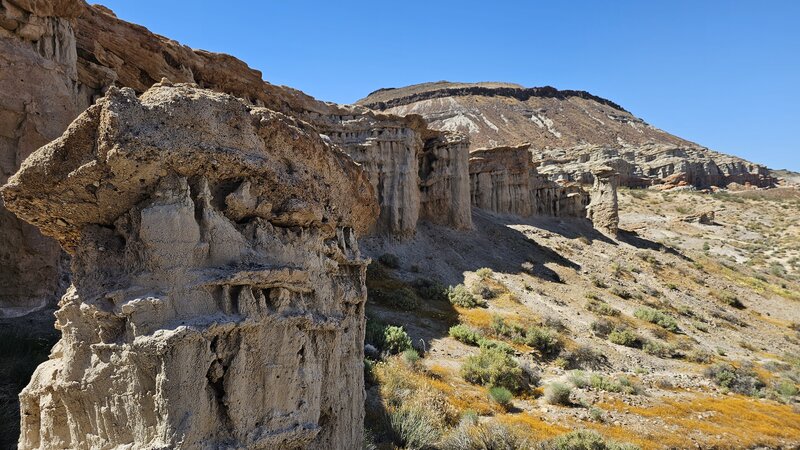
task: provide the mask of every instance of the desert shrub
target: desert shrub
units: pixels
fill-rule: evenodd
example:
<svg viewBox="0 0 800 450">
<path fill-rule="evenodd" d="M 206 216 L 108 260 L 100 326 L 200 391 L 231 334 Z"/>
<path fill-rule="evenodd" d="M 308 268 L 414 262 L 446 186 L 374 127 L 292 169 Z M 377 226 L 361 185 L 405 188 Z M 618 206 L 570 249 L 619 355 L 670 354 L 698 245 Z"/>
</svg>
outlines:
<svg viewBox="0 0 800 450">
<path fill-rule="evenodd" d="M 591 407 L 589 411 L 590 417 L 593 421 L 598 422 L 604 422 L 605 420 L 604 414 L 602 409 L 595 407 Z"/>
<path fill-rule="evenodd" d="M 550 449 L 565 450 L 634 450 L 639 448 L 635 445 L 624 443 L 619 443 L 612 441 L 608 441 L 595 431 L 585 430 L 576 430 L 557 437 L 551 440 L 546 447 Z"/>
<path fill-rule="evenodd" d="M 411 348 L 407 348 L 401 353 L 403 361 L 411 367 L 415 369 L 419 367 L 419 361 L 421 360 L 421 356 L 419 354 L 415 349 Z"/>
<path fill-rule="evenodd" d="M 601 318 L 601 319 L 594 321 L 590 326 L 595 335 L 605 338 L 612 332 L 614 328 L 614 324 L 610 321 L 606 319 Z"/>
<path fill-rule="evenodd" d="M 774 384 L 773 389 L 782 401 L 787 402 L 792 398 L 797 397 L 800 391 L 794 381 L 784 379 Z"/>
<path fill-rule="evenodd" d="M 449 434 L 440 447 L 444 450 L 511 450 L 532 448 L 532 443 L 515 427 L 495 421 L 488 423 L 480 423 L 470 420 L 464 420 Z"/>
<path fill-rule="evenodd" d="M 396 288 L 387 288 L 375 287 L 369 290 L 369 295 L 370 299 L 377 303 L 396 309 L 407 311 L 411 311 L 417 309 L 419 305 L 419 300 L 414 290 L 407 286 L 401 286 Z"/>
<path fill-rule="evenodd" d="M 391 426 L 394 435 L 392 440 L 397 443 L 408 449 L 422 449 L 433 448 L 437 442 L 441 439 L 443 433 L 443 429 L 436 425 L 440 423 L 440 419 L 435 411 L 426 407 L 426 405 L 414 403 L 408 404 L 404 404 L 389 413 Z"/>
<path fill-rule="evenodd" d="M 675 319 L 675 318 L 657 309 L 647 307 L 643 307 L 638 309 L 634 312 L 634 316 L 640 319 L 657 325 L 672 332 L 678 332 L 679 328 Z"/>
<path fill-rule="evenodd" d="M 489 389 L 489 397 L 495 402 L 501 406 L 506 409 L 510 407 L 513 396 L 512 392 L 503 387 L 495 386 Z"/>
<path fill-rule="evenodd" d="M 595 276 L 591 276 L 590 280 L 593 285 L 598 288 L 607 288 L 608 286 L 604 281 Z"/>
<path fill-rule="evenodd" d="M 604 355 L 598 352 L 589 346 L 585 345 L 581 345 L 573 350 L 560 354 L 565 363 L 564 366 L 565 369 L 580 369 L 584 368 L 597 369 L 606 364 L 606 359 Z"/>
<path fill-rule="evenodd" d="M 545 387 L 544 394 L 545 401 L 550 404 L 557 405 L 571 405 L 570 399 L 571 389 L 568 385 L 558 382 L 552 382 Z"/>
<path fill-rule="evenodd" d="M 400 262 L 399 258 L 395 255 L 390 253 L 384 253 L 378 257 L 378 261 L 385 266 L 394 269 L 398 269 L 400 266 Z"/>
<path fill-rule="evenodd" d="M 707 364 L 711 362 L 713 358 L 712 353 L 704 349 L 697 348 L 693 350 L 686 355 L 686 359 L 691 362 L 702 364 Z"/>
<path fill-rule="evenodd" d="M 608 336 L 609 341 L 615 344 L 630 347 L 641 347 L 641 338 L 637 335 L 629 330 L 625 329 L 620 329 L 616 328 Z"/>
<path fill-rule="evenodd" d="M 642 347 L 645 352 L 651 355 L 656 356 L 660 358 L 669 358 L 673 356 L 675 352 L 673 347 L 667 344 L 654 340 L 649 340 L 644 343 Z"/>
<path fill-rule="evenodd" d="M 480 279 L 485 280 L 490 278 L 493 277 L 494 273 L 492 269 L 484 267 L 484 268 L 477 269 L 476 274 Z"/>
<path fill-rule="evenodd" d="M 449 330 L 449 336 L 465 344 L 473 346 L 478 346 L 483 337 L 481 332 L 463 324 L 459 324 L 451 327 Z"/>
<path fill-rule="evenodd" d="M 372 317 L 367 316 L 365 330 L 365 343 L 373 346 L 378 349 L 382 349 L 385 344 L 384 336 L 386 324 L 379 320 Z"/>
<path fill-rule="evenodd" d="M 720 292 L 717 297 L 720 301 L 729 306 L 739 309 L 744 309 L 744 304 L 739 300 L 737 296 L 732 293 L 727 291 Z"/>
<path fill-rule="evenodd" d="M 484 300 L 490 300 L 498 296 L 500 292 L 496 289 L 489 286 L 485 284 L 475 284 L 472 289 L 473 294 L 479 297 Z"/>
<path fill-rule="evenodd" d="M 419 297 L 431 301 L 448 301 L 448 288 L 441 283 L 427 278 L 417 278 L 412 284 Z"/>
<path fill-rule="evenodd" d="M 601 315 L 610 316 L 618 316 L 622 313 L 617 309 L 612 307 L 605 302 L 601 300 L 597 299 L 591 299 L 586 303 L 585 308 L 590 311 Z"/>
<path fill-rule="evenodd" d="M 610 289 L 610 291 L 612 294 L 624 299 L 630 299 L 632 296 L 632 294 L 626 290 L 616 286 L 615 286 Z"/>
<path fill-rule="evenodd" d="M 620 377 L 614 378 L 595 373 L 594 373 L 589 376 L 588 383 L 594 390 L 618 393 L 637 394 L 641 392 L 641 387 L 635 384 L 627 377 Z"/>
<path fill-rule="evenodd" d="M 524 336 L 524 329 L 518 325 L 509 323 L 502 317 L 498 315 L 493 315 L 492 317 L 490 326 L 494 333 L 498 335 L 513 339 L 517 337 L 520 338 Z"/>
<path fill-rule="evenodd" d="M 708 325 L 705 323 L 698 320 L 693 320 L 692 323 L 693 327 L 699 331 L 706 333 L 708 332 Z"/>
<path fill-rule="evenodd" d="M 465 308 L 469 308 L 482 307 L 486 306 L 486 302 L 473 295 L 463 284 L 459 284 L 454 287 L 449 288 L 447 294 L 449 300 L 451 304 Z"/>
<path fill-rule="evenodd" d="M 497 340 L 484 338 L 479 340 L 478 345 L 481 349 L 491 349 L 500 351 L 512 356 L 516 354 L 516 350 L 509 345 L 503 342 Z"/>
<path fill-rule="evenodd" d="M 765 386 L 764 382 L 760 380 L 750 364 L 745 363 L 737 367 L 728 363 L 718 363 L 706 369 L 705 375 L 717 385 L 727 390 L 741 394 L 754 396 L 758 396 Z"/>
<path fill-rule="evenodd" d="M 585 372 L 578 370 L 574 370 L 569 373 L 568 377 L 568 381 L 576 387 L 581 389 L 587 387 L 589 384 L 588 378 L 586 376 Z"/>
<path fill-rule="evenodd" d="M 561 351 L 562 345 L 556 334 L 548 328 L 534 326 L 527 329 L 525 332 L 524 340 L 525 344 L 537 350 L 542 356 L 549 357 L 554 357 Z"/>
<path fill-rule="evenodd" d="M 411 339 L 405 331 L 402 326 L 387 326 L 384 330 L 384 340 L 383 350 L 390 354 L 396 354 L 404 351 L 407 349 L 411 348 L 412 344 Z"/>
<path fill-rule="evenodd" d="M 369 385 L 375 384 L 376 380 L 375 376 L 374 371 L 375 362 L 368 358 L 364 358 L 364 379 L 366 384 Z"/>
<path fill-rule="evenodd" d="M 520 392 L 524 387 L 524 378 L 522 370 L 519 365 L 512 356 L 502 350 L 490 348 L 482 348 L 477 355 L 469 356 L 462 365 L 461 372 L 462 377 L 467 381 L 476 384 L 504 387 L 513 392 Z"/>
</svg>

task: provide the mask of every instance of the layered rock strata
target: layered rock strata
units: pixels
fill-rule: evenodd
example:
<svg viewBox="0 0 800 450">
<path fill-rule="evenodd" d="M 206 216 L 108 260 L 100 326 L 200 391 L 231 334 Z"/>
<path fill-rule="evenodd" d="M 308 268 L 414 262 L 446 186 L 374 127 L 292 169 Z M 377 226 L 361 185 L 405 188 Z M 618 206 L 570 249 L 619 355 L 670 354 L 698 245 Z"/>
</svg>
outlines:
<svg viewBox="0 0 800 450">
<path fill-rule="evenodd" d="M 617 189 L 619 185 L 619 175 L 611 168 L 603 167 L 595 169 L 593 173 L 594 181 L 591 191 L 591 199 L 587 209 L 587 216 L 592 222 L 595 228 L 608 234 L 613 236 L 617 236 L 619 220 Z"/>
<path fill-rule="evenodd" d="M 482 209 L 525 217 L 536 215 L 543 215 L 567 217 L 585 217 L 585 210 L 588 199 L 583 190 L 578 186 L 572 185 L 564 186 L 550 180 L 538 173 L 532 159 L 528 143 L 517 146 L 480 149 L 471 152 L 469 163 L 471 198 L 472 205 Z"/>
<path fill-rule="evenodd" d="M 349 157 L 323 141 L 309 125 L 268 109 L 251 107 L 235 98 L 185 85 L 156 85 L 137 99 L 132 89 L 114 90 L 80 116 L 61 137 L 32 154 L 1 192 L 9 209 L 55 239 L 72 255 L 73 282 L 55 314 L 62 338 L 21 395 L 22 425 L 20 448 L 210 448 L 354 448 L 362 444 L 365 262 L 359 255 L 356 236 L 369 228 L 378 208 L 368 178 Z"/>
<path fill-rule="evenodd" d="M 688 185 L 704 189 L 713 185 L 723 187 L 730 183 L 770 186 L 777 182 L 766 167 L 735 157 L 719 153 L 656 128 L 611 101 L 583 91 L 561 90 L 550 87 L 527 88 L 511 83 L 453 83 L 444 81 L 376 91 L 357 103 L 385 113 L 401 115 L 414 114 L 423 116 L 434 129 L 469 133 L 473 148 L 511 145 L 521 142 L 530 142 L 536 153 L 535 159 L 550 161 L 541 173 L 560 174 L 575 181 L 592 182 L 591 168 L 601 165 L 613 167 L 620 175 L 620 183 L 629 186 L 646 186 L 663 183 L 666 177 L 677 175 L 684 177 Z"/>
</svg>

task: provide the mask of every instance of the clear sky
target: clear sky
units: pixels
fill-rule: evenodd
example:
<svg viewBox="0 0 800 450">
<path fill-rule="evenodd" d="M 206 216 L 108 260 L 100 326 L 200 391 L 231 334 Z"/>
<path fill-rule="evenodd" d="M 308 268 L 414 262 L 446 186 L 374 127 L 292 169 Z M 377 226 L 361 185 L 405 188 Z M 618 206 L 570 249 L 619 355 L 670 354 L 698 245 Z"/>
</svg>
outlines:
<svg viewBox="0 0 800 450">
<path fill-rule="evenodd" d="M 270 83 L 292 86 L 322 100 L 351 103 L 380 87 L 396 87 L 428 81 L 507 81 L 529 86 L 551 85 L 557 88 L 585 90 L 616 102 L 654 126 L 719 151 L 734 154 L 776 168 L 800 169 L 800 0 L 716 1 L 707 0 L 521 1 L 415 0 L 395 1 L 307 0 L 217 1 L 96 0 L 111 8 L 120 18 L 134 22 L 191 47 L 232 54 L 260 71 Z"/>
</svg>

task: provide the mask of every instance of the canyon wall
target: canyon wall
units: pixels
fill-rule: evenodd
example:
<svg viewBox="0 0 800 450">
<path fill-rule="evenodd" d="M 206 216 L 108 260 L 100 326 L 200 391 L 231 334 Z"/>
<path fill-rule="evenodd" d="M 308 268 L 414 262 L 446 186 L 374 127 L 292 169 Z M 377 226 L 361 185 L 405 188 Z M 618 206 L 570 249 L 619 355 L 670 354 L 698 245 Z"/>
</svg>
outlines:
<svg viewBox="0 0 800 450">
<path fill-rule="evenodd" d="M 186 85 L 156 85 L 137 99 L 132 89 L 114 89 L 71 124 L 65 135 L 32 154 L 1 192 L 9 209 L 54 238 L 72 255 L 73 282 L 55 314 L 62 338 L 21 395 L 22 429 L 20 448 L 296 448 L 355 448 L 361 445 L 363 413 L 363 352 L 366 261 L 359 256 L 356 236 L 370 228 L 378 210 L 370 184 L 362 170 L 340 151 L 326 143 L 303 123 L 269 109 L 249 107 L 239 99 Z"/>
<path fill-rule="evenodd" d="M 90 103 L 86 93 L 80 89 L 77 79 L 76 40 L 71 21 L 79 11 L 69 2 L 32 2 L 3 0 L 0 4 L 0 113 L 0 186 L 18 169 L 23 160 L 36 149 L 60 135 L 68 125 Z M 39 233 L 36 228 L 13 216 L 0 201 L 0 316 L 15 316 L 51 303 L 63 293 L 64 285 L 62 278 L 64 260 L 57 244 Z"/>
<path fill-rule="evenodd" d="M 513 214 L 522 217 L 541 215 L 565 217 L 585 217 L 588 195 L 577 185 L 561 185 L 538 173 L 527 143 L 519 146 L 506 146 L 475 150 L 470 153 L 469 165 L 471 196 L 472 205 L 479 208 L 500 213 Z"/>
<path fill-rule="evenodd" d="M 469 171 L 469 138 L 464 134 L 452 132 L 436 132 L 428 130 L 419 165 L 419 172 L 421 196 L 421 217 L 430 222 L 449 226 L 459 229 L 468 229 L 472 228 Z"/>
</svg>

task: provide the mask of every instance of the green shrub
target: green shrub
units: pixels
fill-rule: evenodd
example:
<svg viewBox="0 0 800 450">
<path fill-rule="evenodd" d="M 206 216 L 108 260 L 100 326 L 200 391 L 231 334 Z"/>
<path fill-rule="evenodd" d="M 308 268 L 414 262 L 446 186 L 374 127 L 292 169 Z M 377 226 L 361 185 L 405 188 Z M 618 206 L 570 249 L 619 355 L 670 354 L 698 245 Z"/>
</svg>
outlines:
<svg viewBox="0 0 800 450">
<path fill-rule="evenodd" d="M 384 331 L 384 343 L 383 350 L 390 354 L 396 354 L 404 351 L 407 349 L 411 348 L 412 344 L 411 339 L 405 331 L 402 326 L 387 326 Z"/>
<path fill-rule="evenodd" d="M 503 342 L 491 339 L 483 338 L 479 340 L 478 344 L 481 349 L 492 349 L 501 351 L 511 356 L 516 355 L 516 350 L 509 345 Z"/>
<path fill-rule="evenodd" d="M 639 336 L 632 332 L 626 329 L 614 329 L 608 336 L 609 341 L 615 344 L 630 347 L 637 347 L 641 346 L 641 340 Z"/>
<path fill-rule="evenodd" d="M 524 343 L 536 349 L 542 356 L 549 357 L 554 357 L 561 351 L 562 345 L 556 334 L 552 331 L 546 328 L 540 327 L 530 327 L 525 332 Z"/>
<path fill-rule="evenodd" d="M 442 444 L 442 450 L 512 450 L 533 448 L 531 443 L 516 427 L 495 421 L 484 423 L 468 420 L 464 420 L 449 434 Z"/>
<path fill-rule="evenodd" d="M 717 385 L 724 389 L 744 395 L 757 396 L 761 394 L 765 384 L 757 375 L 750 364 L 744 363 L 737 367 L 727 363 L 718 363 L 706 369 L 705 375 Z"/>
<path fill-rule="evenodd" d="M 704 349 L 694 349 L 686 355 L 686 359 L 691 362 L 702 364 L 707 364 L 711 362 L 713 358 L 713 354 Z"/>
<path fill-rule="evenodd" d="M 591 330 L 598 336 L 606 338 L 614 329 L 614 325 L 611 321 L 602 318 L 595 321 L 590 325 Z"/>
<path fill-rule="evenodd" d="M 504 387 L 494 386 L 489 389 L 489 395 L 492 400 L 497 403 L 504 408 L 508 409 L 511 405 L 511 401 L 513 397 L 513 393 Z"/>
<path fill-rule="evenodd" d="M 638 309 L 634 312 L 634 316 L 640 319 L 657 325 L 672 332 L 678 332 L 679 328 L 675 319 L 675 318 L 656 309 L 647 307 L 643 307 Z"/>
<path fill-rule="evenodd" d="M 449 287 L 447 294 L 449 300 L 451 304 L 465 308 L 486 307 L 486 302 L 472 294 L 463 284 L 459 284 L 454 287 Z"/>
<path fill-rule="evenodd" d="M 425 278 L 417 278 L 412 284 L 418 296 L 429 301 L 448 301 L 448 288 L 444 285 L 436 281 Z"/>
<path fill-rule="evenodd" d="M 593 285 L 598 288 L 607 288 L 608 286 L 604 281 L 600 279 L 595 276 L 591 276 L 590 280 Z"/>
<path fill-rule="evenodd" d="M 545 401 L 550 404 L 557 405 L 571 405 L 570 399 L 571 389 L 568 385 L 558 382 L 552 382 L 545 387 L 544 394 Z"/>
<path fill-rule="evenodd" d="M 718 296 L 719 300 L 725 304 L 732 307 L 739 309 L 743 309 L 745 307 L 743 303 L 733 293 L 726 291 L 722 291 Z"/>
<path fill-rule="evenodd" d="M 588 383 L 594 390 L 617 393 L 636 394 L 641 393 L 641 387 L 634 384 L 628 377 L 622 377 L 614 378 L 605 376 L 601 374 L 594 373 L 589 376 Z"/>
<path fill-rule="evenodd" d="M 569 373 L 568 378 L 569 382 L 573 384 L 576 387 L 581 389 L 587 387 L 589 383 L 588 379 L 583 371 L 579 370 L 574 370 Z"/>
<path fill-rule="evenodd" d="M 484 300 L 490 300 L 497 297 L 499 295 L 499 291 L 487 285 L 483 284 L 477 284 L 473 286 L 472 291 L 473 294 L 476 295 Z"/>
<path fill-rule="evenodd" d="M 658 341 L 653 340 L 649 340 L 644 343 L 642 348 L 648 354 L 662 358 L 668 358 L 672 357 L 675 353 L 675 349 L 671 346 Z"/>
<path fill-rule="evenodd" d="M 385 266 L 393 269 L 397 269 L 400 267 L 400 263 L 399 259 L 396 255 L 389 253 L 384 253 L 378 257 L 378 261 Z"/>
<path fill-rule="evenodd" d="M 560 450 L 634 450 L 639 448 L 631 444 L 623 444 L 611 441 L 608 441 L 595 431 L 585 430 L 576 430 L 557 437 L 550 441 L 548 448 Z"/>
<path fill-rule="evenodd" d="M 451 327 L 449 330 L 449 336 L 465 344 L 472 346 L 478 346 L 483 337 L 481 332 L 463 324 L 459 324 Z"/>
<path fill-rule="evenodd" d="M 586 304 L 585 308 L 590 311 L 601 315 L 610 316 L 618 316 L 622 313 L 619 310 L 612 307 L 605 302 L 601 300 L 597 299 L 590 299 Z"/>
<path fill-rule="evenodd" d="M 494 273 L 492 269 L 484 267 L 484 268 L 477 269 L 476 274 L 480 279 L 485 280 L 490 278 L 493 277 Z"/>
<path fill-rule="evenodd" d="M 377 349 L 382 350 L 385 344 L 384 337 L 386 324 L 377 319 L 367 316 L 365 330 L 365 343 L 373 346 Z"/>
<path fill-rule="evenodd" d="M 461 369 L 461 375 L 467 381 L 476 384 L 504 387 L 513 392 L 518 392 L 524 388 L 524 379 L 523 372 L 518 363 L 514 360 L 512 356 L 502 350 L 491 348 L 482 348 L 478 355 L 469 356 L 465 361 Z"/>
<path fill-rule="evenodd" d="M 419 362 L 421 358 L 419 354 L 414 348 L 408 348 L 402 352 L 403 361 L 407 364 L 412 368 L 416 368 L 419 366 Z"/>
<path fill-rule="evenodd" d="M 419 305 L 419 300 L 414 290 L 407 286 L 397 287 L 399 288 L 388 289 L 377 287 L 369 289 L 369 296 L 372 301 L 392 308 L 407 311 L 411 311 L 417 309 Z"/>
<path fill-rule="evenodd" d="M 439 426 L 441 419 L 434 410 L 423 405 L 413 403 L 409 404 L 402 404 L 397 408 L 389 413 L 390 417 L 390 422 L 393 434 L 393 440 L 404 448 L 411 449 L 423 449 L 434 448 L 434 445 L 441 439 L 443 432 L 442 428 Z"/>
</svg>

